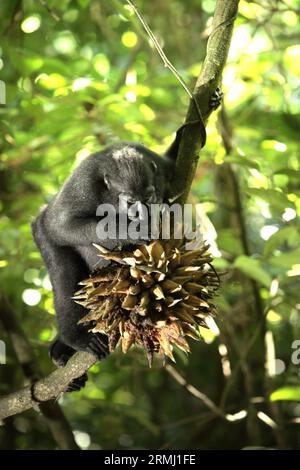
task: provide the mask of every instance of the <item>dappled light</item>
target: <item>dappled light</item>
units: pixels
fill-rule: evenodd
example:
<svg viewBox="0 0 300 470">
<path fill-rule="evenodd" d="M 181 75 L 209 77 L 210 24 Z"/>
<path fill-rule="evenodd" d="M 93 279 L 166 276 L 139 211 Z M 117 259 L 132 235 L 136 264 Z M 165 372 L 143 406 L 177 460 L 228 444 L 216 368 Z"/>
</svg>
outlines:
<svg viewBox="0 0 300 470">
<path fill-rule="evenodd" d="M 176 342 L 166 326 L 163 340 L 156 329 L 148 366 L 144 336 L 133 331 L 130 344 L 120 341 L 107 358 L 97 363 L 90 360 L 87 385 L 78 392 L 59 394 L 53 406 L 62 409 L 72 429 L 69 448 L 92 449 L 242 449 L 248 446 L 281 449 L 299 449 L 300 435 L 300 177 L 299 131 L 300 127 L 300 51 L 299 0 L 254 1 L 241 0 L 222 81 L 223 103 L 207 120 L 207 143 L 202 149 L 188 201 L 200 205 L 196 210 L 201 220 L 199 230 L 210 248 L 207 258 L 211 277 L 220 279 L 220 289 L 213 299 L 206 322 L 197 322 L 197 342 L 187 337 L 183 344 L 181 327 L 185 314 L 194 329 L 194 305 L 188 305 L 186 291 L 180 298 L 190 310 L 175 318 Z M 77 0 L 25 1 L 1 0 L 0 11 L 0 338 L 6 344 L 6 365 L 0 360 L 0 396 L 5 396 L 37 380 L 25 370 L 6 318 L 14 317 L 23 330 L 35 357 L 33 364 L 38 378 L 48 376 L 55 368 L 48 356 L 49 345 L 58 335 L 52 285 L 43 260 L 32 239 L 31 222 L 58 192 L 71 173 L 92 154 L 119 142 L 138 142 L 162 156 L 173 141 L 176 130 L 185 122 L 190 98 L 184 87 L 164 62 L 127 1 Z M 216 4 L 216 0 L 136 0 L 137 4 L 163 50 L 186 86 L 192 91 L 203 64 Z M 0 429 L 0 449 L 60 449 L 63 445 L 37 406 L 10 417 Z M 102 316 L 107 328 L 122 329 L 124 315 L 113 317 L 116 310 Z M 199 116 L 194 109 L 192 132 L 202 141 Z M 100 299 L 86 291 L 84 301 L 92 303 Z M 147 261 L 148 275 L 154 270 L 151 256 Z M 173 170 L 169 169 L 169 187 L 175 182 Z M 186 154 L 189 158 L 195 148 L 186 146 Z M 155 355 L 152 363 L 152 352 L 163 352 L 165 358 Z M 83 202 L 90 188 L 81 193 Z"/>
</svg>

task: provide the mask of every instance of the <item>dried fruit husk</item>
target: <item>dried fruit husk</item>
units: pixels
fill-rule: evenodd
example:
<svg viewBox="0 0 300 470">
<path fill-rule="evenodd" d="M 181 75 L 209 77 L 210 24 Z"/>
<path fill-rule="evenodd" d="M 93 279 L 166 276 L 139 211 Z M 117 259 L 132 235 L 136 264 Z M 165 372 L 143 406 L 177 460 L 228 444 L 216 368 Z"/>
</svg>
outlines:
<svg viewBox="0 0 300 470">
<path fill-rule="evenodd" d="M 212 258 L 208 251 L 209 247 L 205 242 L 196 250 L 185 250 L 185 239 L 180 240 L 155 240 L 130 251 L 110 251 L 96 244 L 100 258 L 110 261 L 110 265 L 81 282 L 81 289 L 74 295 L 74 300 L 85 307 L 89 312 L 78 322 L 88 325 L 89 331 L 105 333 L 109 338 L 109 348 L 112 352 L 120 343 L 122 351 L 126 353 L 132 345 L 141 346 L 146 352 L 149 364 L 151 367 L 154 353 L 158 353 L 174 361 L 173 348 L 177 347 L 186 353 L 191 352 L 186 337 L 200 339 L 199 326 L 207 327 L 206 320 L 217 313 L 212 300 L 219 286 L 219 276 L 211 265 Z"/>
</svg>

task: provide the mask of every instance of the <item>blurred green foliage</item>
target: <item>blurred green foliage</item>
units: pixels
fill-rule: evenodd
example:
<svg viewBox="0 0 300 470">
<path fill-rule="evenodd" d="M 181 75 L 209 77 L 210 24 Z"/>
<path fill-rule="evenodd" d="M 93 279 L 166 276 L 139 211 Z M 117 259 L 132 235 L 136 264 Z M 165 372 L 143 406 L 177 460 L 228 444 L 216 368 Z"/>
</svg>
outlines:
<svg viewBox="0 0 300 470">
<path fill-rule="evenodd" d="M 271 397 L 283 422 L 283 432 L 287 447 L 299 448 L 300 394 L 298 357 L 291 345 L 300 336 L 299 297 L 300 257 L 299 230 L 300 195 L 299 162 L 300 95 L 299 91 L 300 53 L 299 0 L 247 1 L 241 0 L 223 85 L 227 124 L 233 133 L 231 153 L 227 155 L 219 132 L 222 122 L 216 112 L 209 122 L 207 144 L 203 151 L 191 195 L 192 202 L 202 202 L 205 236 L 212 242 L 217 232 L 215 252 L 218 256 L 214 265 L 227 273 L 217 302 L 219 306 L 218 332 L 203 332 L 203 343 L 193 343 L 190 359 L 177 352 L 177 370 L 227 412 L 234 413 L 246 409 L 250 417 L 232 422 L 217 417 L 164 370 L 158 359 L 150 371 L 140 350 L 133 350 L 125 356 L 118 352 L 90 370 L 90 379 L 84 391 L 63 397 L 59 400 L 75 432 L 76 440 L 82 448 L 104 449 L 163 448 L 238 449 L 251 445 L 278 446 L 279 441 L 265 416 L 276 420 L 268 401 Z M 31 238 L 30 223 L 42 205 L 52 197 L 75 166 L 89 154 L 119 140 L 138 140 L 161 154 L 171 141 L 173 132 L 183 122 L 188 102 L 184 90 L 161 62 L 133 14 L 121 1 L 83 0 L 2 0 L 0 4 L 0 79 L 6 83 L 6 107 L 1 106 L 0 177 L 0 286 L 9 298 L 46 374 L 53 369 L 47 355 L 48 343 L 57 335 L 51 288 L 45 268 Z M 151 0 L 138 0 L 138 5 L 171 60 L 191 88 L 200 70 L 215 0 Z M 56 445 L 41 416 L 31 411 L 11 419 L 0 431 L 0 447 L 20 449 L 54 449 Z M 0 366 L 0 394 L 20 388 L 23 378 L 5 332 L 1 330 L 1 338 L 8 342 L 7 365 Z M 250 341 L 252 347 L 245 352 Z"/>
</svg>

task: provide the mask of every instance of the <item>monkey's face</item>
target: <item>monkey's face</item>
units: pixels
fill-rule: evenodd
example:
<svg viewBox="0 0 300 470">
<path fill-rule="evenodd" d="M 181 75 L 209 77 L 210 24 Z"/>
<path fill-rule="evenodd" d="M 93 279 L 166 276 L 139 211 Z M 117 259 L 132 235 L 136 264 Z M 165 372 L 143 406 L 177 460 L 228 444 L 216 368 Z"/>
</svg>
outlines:
<svg viewBox="0 0 300 470">
<path fill-rule="evenodd" d="M 142 221 L 147 220 L 149 216 L 149 212 L 151 209 L 151 204 L 158 204 L 162 202 L 158 196 L 157 191 L 154 185 L 148 185 L 142 193 L 139 191 L 121 192 L 119 195 L 119 213 L 127 213 L 129 219 L 135 221 L 139 220 Z"/>
<path fill-rule="evenodd" d="M 116 206 L 118 214 L 127 214 L 129 220 L 142 222 L 149 219 L 151 209 L 151 205 L 162 204 L 165 190 L 165 180 L 162 169 L 157 166 L 155 162 L 148 157 L 143 158 L 131 156 L 131 158 L 120 160 L 118 162 L 118 167 L 114 174 L 105 174 L 105 182 L 108 189 L 111 202 Z"/>
</svg>

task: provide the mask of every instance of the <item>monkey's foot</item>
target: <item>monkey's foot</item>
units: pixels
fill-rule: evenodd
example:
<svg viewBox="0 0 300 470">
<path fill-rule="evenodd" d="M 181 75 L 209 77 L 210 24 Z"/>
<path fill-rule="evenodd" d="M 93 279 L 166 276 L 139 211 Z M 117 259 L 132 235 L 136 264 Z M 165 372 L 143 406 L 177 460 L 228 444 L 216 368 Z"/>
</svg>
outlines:
<svg viewBox="0 0 300 470">
<path fill-rule="evenodd" d="M 65 391 L 67 392 L 71 392 L 78 391 L 85 386 L 86 383 L 88 379 L 88 377 L 87 373 L 84 373 L 84 374 L 76 379 L 75 379 L 70 383 Z"/>
<path fill-rule="evenodd" d="M 75 352 L 75 350 L 64 343 L 60 339 L 56 339 L 51 345 L 49 350 L 49 354 L 52 360 L 56 366 L 60 367 L 64 367 L 70 358 Z M 84 374 L 71 382 L 68 386 L 65 391 L 68 392 L 78 391 L 85 386 L 86 382 L 88 379 L 87 373 Z"/>
<path fill-rule="evenodd" d="M 221 87 L 217 87 L 215 91 L 213 93 L 210 98 L 210 108 L 214 110 L 218 108 L 220 105 L 222 101 L 224 95 L 220 88 Z"/>
<path fill-rule="evenodd" d="M 100 360 L 104 358 L 109 354 L 108 342 L 108 338 L 105 334 L 95 333 L 96 334 L 91 333 L 89 342 L 84 350 L 94 355 Z M 85 385 L 88 379 L 87 373 L 84 374 L 71 382 L 67 387 L 66 392 L 72 392 L 81 390 Z"/>
<path fill-rule="evenodd" d="M 55 365 L 59 367 L 64 367 L 70 358 L 75 352 L 75 350 L 61 341 L 60 339 L 56 339 L 51 345 L 49 349 L 49 355 Z"/>
</svg>

